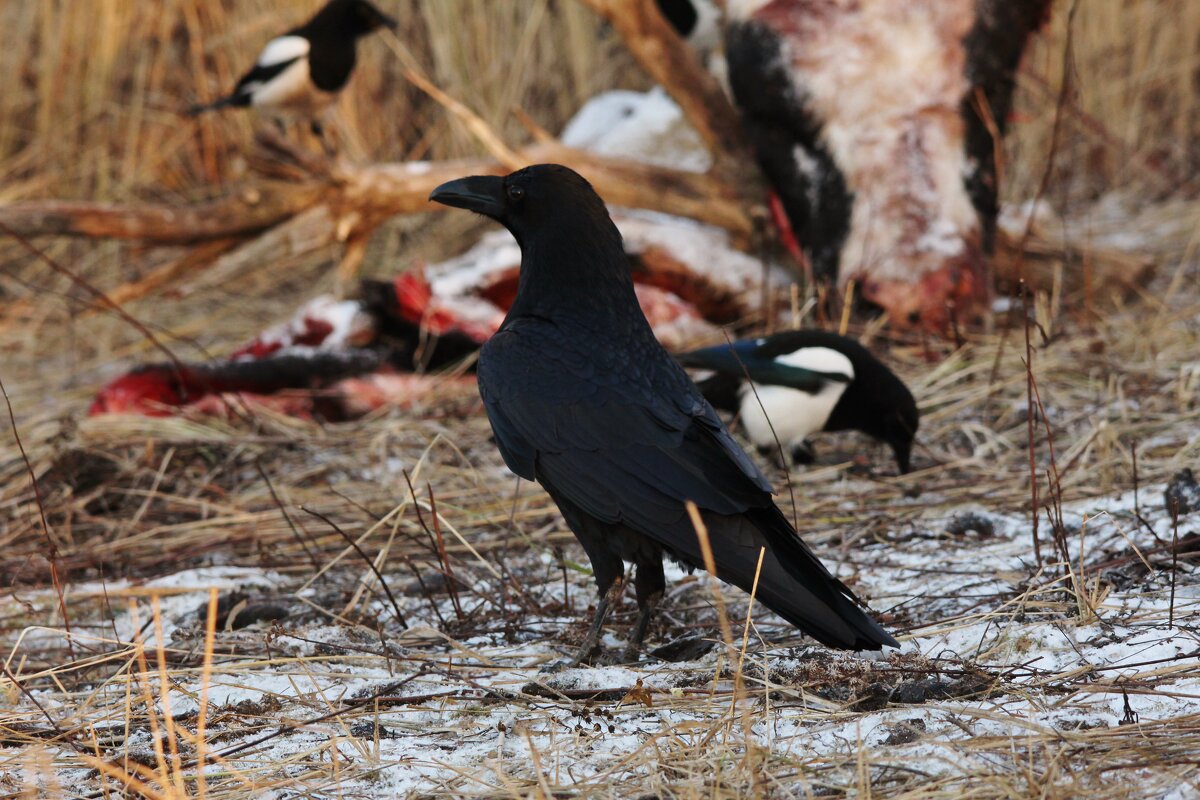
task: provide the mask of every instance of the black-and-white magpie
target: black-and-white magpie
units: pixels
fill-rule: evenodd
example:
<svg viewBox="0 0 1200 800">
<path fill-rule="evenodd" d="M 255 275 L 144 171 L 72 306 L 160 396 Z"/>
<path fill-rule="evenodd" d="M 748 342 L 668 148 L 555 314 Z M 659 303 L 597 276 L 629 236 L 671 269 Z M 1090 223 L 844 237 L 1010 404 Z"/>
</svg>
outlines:
<svg viewBox="0 0 1200 800">
<path fill-rule="evenodd" d="M 255 64 L 239 81 L 232 93 L 214 102 L 196 106 L 188 111 L 193 115 L 226 107 L 251 107 L 296 113 L 314 118 L 334 101 L 337 94 L 347 83 L 356 63 L 356 45 L 358 39 L 383 27 L 395 28 L 397 22 L 367 0 L 331 0 L 307 22 L 268 42 L 261 52 Z"/>
<path fill-rule="evenodd" d="M 678 355 L 678 359 L 685 367 L 711 371 L 715 374 L 697 383 L 713 407 L 738 414 L 750 440 L 762 452 L 776 451 L 776 437 L 796 463 L 810 463 L 814 459 L 806 437 L 818 431 L 857 430 L 891 446 L 901 473 L 909 472 L 912 443 L 920 420 L 913 394 L 893 372 L 858 342 L 831 332 L 813 330 L 785 331 L 766 338 L 743 340 Z"/>
</svg>

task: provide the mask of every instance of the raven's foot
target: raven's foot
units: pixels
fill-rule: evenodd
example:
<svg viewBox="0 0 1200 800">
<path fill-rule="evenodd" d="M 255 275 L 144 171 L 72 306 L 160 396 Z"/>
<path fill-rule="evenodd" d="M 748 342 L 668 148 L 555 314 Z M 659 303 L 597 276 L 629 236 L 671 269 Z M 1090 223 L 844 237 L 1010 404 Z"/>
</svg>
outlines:
<svg viewBox="0 0 1200 800">
<path fill-rule="evenodd" d="M 640 605 L 639 613 L 632 630 L 631 635 L 622 655 L 622 663 L 635 663 L 639 661 L 642 647 L 651 618 L 663 596 L 662 590 L 649 595 Z"/>
<path fill-rule="evenodd" d="M 617 577 L 606 592 L 599 598 L 593 620 L 583 641 L 573 657 L 550 665 L 542 669 L 543 672 L 556 672 L 579 666 L 587 660 L 598 646 L 603 624 L 611 607 L 618 602 L 625 588 L 625 581 L 623 577 Z"/>
</svg>

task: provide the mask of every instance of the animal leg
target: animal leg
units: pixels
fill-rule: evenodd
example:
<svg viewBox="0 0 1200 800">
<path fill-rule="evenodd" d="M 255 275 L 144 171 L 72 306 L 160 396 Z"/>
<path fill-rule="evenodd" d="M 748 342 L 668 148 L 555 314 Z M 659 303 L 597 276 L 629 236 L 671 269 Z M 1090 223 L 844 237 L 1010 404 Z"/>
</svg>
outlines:
<svg viewBox="0 0 1200 800">
<path fill-rule="evenodd" d="M 546 671 L 554 671 L 577 666 L 587 660 L 598 644 L 603 625 L 611 608 L 619 601 L 625 587 L 623 562 L 609 547 L 604 531 L 594 531 L 584 524 L 578 527 L 572 526 L 578 539 L 588 554 L 599 592 L 599 596 L 594 617 L 585 638 L 572 658 L 550 665 Z M 568 516 L 568 523 L 572 523 L 572 518 Z"/>
<path fill-rule="evenodd" d="M 584 662 L 598 645 L 604 621 L 612 607 L 618 603 L 625 587 L 625 581 L 623 577 L 619 577 L 614 580 L 609 588 L 600 595 L 595 614 L 588 631 L 576 654 L 564 665 L 568 667 L 574 667 Z"/>
<path fill-rule="evenodd" d="M 571 658 L 554 662 L 545 667 L 540 671 L 550 673 L 579 666 L 590 656 L 593 650 L 597 647 L 604 622 L 612 606 L 618 602 L 625 586 L 624 578 L 620 576 L 611 581 L 607 589 L 601 592 L 593 619 L 585 638 L 576 652 Z"/>
<path fill-rule="evenodd" d="M 791 455 L 793 462 L 798 465 L 809 465 L 815 462 L 815 454 L 810 443 L 806 439 L 792 446 Z"/>
<path fill-rule="evenodd" d="M 637 661 L 652 616 L 662 598 L 665 588 L 665 579 L 661 556 L 657 556 L 652 560 L 638 562 L 634 583 L 639 612 L 624 653 L 624 661 L 629 662 Z"/>
</svg>

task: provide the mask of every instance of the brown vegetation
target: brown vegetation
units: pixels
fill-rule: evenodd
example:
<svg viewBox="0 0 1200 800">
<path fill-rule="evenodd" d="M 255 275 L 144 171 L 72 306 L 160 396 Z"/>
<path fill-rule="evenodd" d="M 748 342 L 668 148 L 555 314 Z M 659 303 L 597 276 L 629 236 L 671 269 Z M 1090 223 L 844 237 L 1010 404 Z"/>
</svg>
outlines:
<svg viewBox="0 0 1200 800">
<path fill-rule="evenodd" d="M 1004 168 L 1008 200 L 1027 200 L 1042 184 L 1062 220 L 1043 233 L 1085 250 L 1095 240 L 1152 261 L 1159 273 L 1150 290 L 1098 297 L 1083 265 L 1048 256 L 1049 289 L 1030 298 L 1032 371 L 1048 424 L 1029 425 L 1021 309 L 961 345 L 915 340 L 890 342 L 889 361 L 912 386 L 924 412 L 915 475 L 895 479 L 857 438 L 821 443 L 823 466 L 791 476 L 803 535 L 908 640 L 974 633 L 967 653 L 872 663 L 808 653 L 755 613 L 743 651 L 744 598 L 727 593 L 733 642 L 721 642 L 708 586 L 680 578 L 650 639 L 656 644 L 694 632 L 709 640 L 690 663 L 586 674 L 576 686 L 537 675 L 536 668 L 579 634 L 573 623 L 593 598 L 576 549 L 546 495 L 503 473 L 473 393 L 453 387 L 420 407 L 328 428 L 248 407 L 232 420 L 89 418 L 82 411 L 100 380 L 155 353 L 146 331 L 184 359 L 226 352 L 334 282 L 339 249 L 300 224 L 239 259 L 194 272 L 184 248 L 39 239 L 58 272 L 14 242 L 0 239 L 0 376 L 16 424 L 0 423 L 0 796 L 50 797 L 129 785 L 132 797 L 236 797 L 288 790 L 311 796 L 366 796 L 411 790 L 429 796 L 806 796 L 1129 798 L 1195 792 L 1200 749 L 1196 657 L 1186 649 L 1119 670 L 1096 667 L 1096 653 L 1142 634 L 1163 638 L 1194 622 L 1196 574 L 1186 522 L 1164 537 L 1160 486 L 1177 470 L 1200 462 L 1196 254 L 1199 8 L 1186 0 L 1079 2 L 1065 61 L 1069 1 L 1063 0 L 1025 65 Z M 61 0 L 1 3 L 0 201 L 47 199 L 179 204 L 205 202 L 245 174 L 255 118 L 237 112 L 190 122 L 177 110 L 228 85 L 260 41 L 316 5 L 273 0 Z M 612 31 L 580 4 L 563 0 L 397 0 L 404 40 L 425 72 L 517 149 L 529 143 L 515 106 L 552 131 L 594 90 L 647 83 Z M 364 44 L 363 69 L 339 106 L 345 151 L 358 162 L 484 157 L 483 148 L 436 104 L 404 82 L 384 41 Z M 479 224 L 462 216 L 389 220 L 362 254 L 366 273 L 385 275 L 463 247 Z M 1012 541 L 1029 542 L 1031 434 L 1046 565 L 990 562 L 997 535 L 983 523 L 942 524 L 963 506 L 1024 523 Z M 1056 502 L 1085 503 L 1116 524 L 1104 533 L 1053 526 Z M 99 306 L 84 284 L 106 291 L 150 281 L 146 293 L 123 308 L 143 329 Z M 964 575 L 952 589 L 883 597 L 882 575 L 910 574 L 918 582 Z M 475 761 L 406 787 L 377 782 L 388 768 L 419 773 L 470 755 Z M 205 615 L 205 576 L 228 569 L 222 614 Z M 1083 667 L 1076 643 L 1039 644 L 1047 630 L 1098 637 Z M 1138 487 L 1134 511 L 1109 501 Z M 203 782 L 192 764 L 219 753 Z M 400 759 L 389 746 L 420 746 Z"/>
</svg>

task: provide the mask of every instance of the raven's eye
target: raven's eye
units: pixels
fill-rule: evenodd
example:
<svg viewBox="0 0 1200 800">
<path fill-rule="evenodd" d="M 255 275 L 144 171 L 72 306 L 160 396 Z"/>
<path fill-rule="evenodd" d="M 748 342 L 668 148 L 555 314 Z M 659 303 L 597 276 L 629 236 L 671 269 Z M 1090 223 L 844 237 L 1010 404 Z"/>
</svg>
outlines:
<svg viewBox="0 0 1200 800">
<path fill-rule="evenodd" d="M 507 187 L 507 195 L 510 200 L 514 202 L 520 202 L 526 194 L 523 187 L 514 184 Z"/>
</svg>

